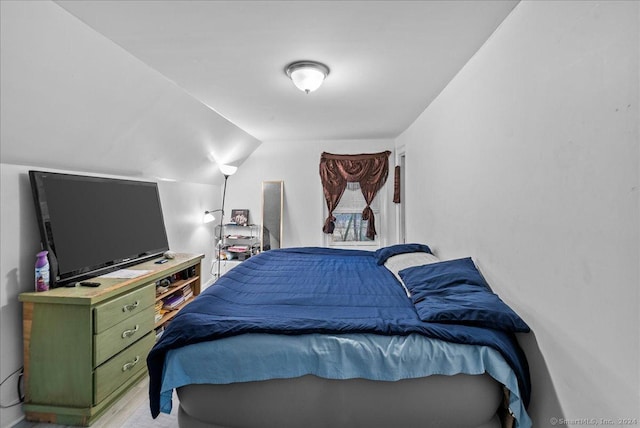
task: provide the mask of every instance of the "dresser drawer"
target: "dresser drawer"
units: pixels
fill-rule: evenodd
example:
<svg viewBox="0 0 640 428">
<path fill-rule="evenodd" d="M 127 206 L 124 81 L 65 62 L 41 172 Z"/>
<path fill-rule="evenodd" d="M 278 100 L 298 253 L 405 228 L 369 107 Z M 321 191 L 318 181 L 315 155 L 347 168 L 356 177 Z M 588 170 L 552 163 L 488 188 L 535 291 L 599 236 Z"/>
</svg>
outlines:
<svg viewBox="0 0 640 428">
<path fill-rule="evenodd" d="M 106 363 L 96 369 L 94 375 L 94 383 L 95 387 L 94 396 L 94 403 L 97 404 L 122 385 L 130 378 L 134 376 L 142 370 L 146 370 L 146 360 L 148 353 L 155 343 L 155 334 L 149 333 L 137 342 L 114 357 Z"/>
<path fill-rule="evenodd" d="M 94 336 L 94 367 L 98 366 L 123 349 L 132 344 L 151 331 L 154 327 L 154 318 L 155 310 L 153 305 L 139 310 L 137 314 L 130 317 L 101 333 Z"/>
<path fill-rule="evenodd" d="M 98 305 L 94 308 L 94 333 L 98 334 L 119 323 L 129 317 L 138 313 L 149 306 L 154 304 L 155 300 L 155 283 L 151 283 L 139 289 L 120 297 L 111 300 L 105 303 Z"/>
</svg>

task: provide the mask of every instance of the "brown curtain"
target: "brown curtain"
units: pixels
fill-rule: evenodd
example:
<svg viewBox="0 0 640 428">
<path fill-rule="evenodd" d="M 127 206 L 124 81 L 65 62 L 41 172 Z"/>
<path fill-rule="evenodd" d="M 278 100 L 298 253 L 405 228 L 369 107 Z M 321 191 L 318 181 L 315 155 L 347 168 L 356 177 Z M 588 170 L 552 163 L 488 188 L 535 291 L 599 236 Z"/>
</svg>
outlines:
<svg viewBox="0 0 640 428">
<path fill-rule="evenodd" d="M 393 202 L 397 204 L 401 202 L 401 172 L 400 168 L 401 168 L 398 164 L 396 167 L 395 165 L 394 176 L 394 193 Z"/>
<path fill-rule="evenodd" d="M 385 183 L 388 175 L 388 158 L 391 152 L 386 151 L 381 153 L 367 154 L 345 155 L 322 153 L 320 163 L 320 175 L 323 186 L 324 194 L 329 213 L 323 227 L 323 233 L 333 234 L 336 218 L 332 215 L 343 194 L 348 182 L 359 182 L 367 206 L 363 209 L 362 218 L 368 221 L 366 236 L 373 240 L 376 234 L 374 214 L 370 206 L 375 196 Z"/>
</svg>

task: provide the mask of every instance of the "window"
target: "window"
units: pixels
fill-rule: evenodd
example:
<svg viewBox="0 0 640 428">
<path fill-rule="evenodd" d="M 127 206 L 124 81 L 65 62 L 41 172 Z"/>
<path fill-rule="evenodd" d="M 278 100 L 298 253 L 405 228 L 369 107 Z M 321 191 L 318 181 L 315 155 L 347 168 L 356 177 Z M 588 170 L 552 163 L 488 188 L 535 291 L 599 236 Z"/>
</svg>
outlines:
<svg viewBox="0 0 640 428">
<path fill-rule="evenodd" d="M 323 152 L 320 161 L 320 173 L 326 204 L 326 217 L 322 229 L 325 234 L 331 237 L 324 240 L 331 245 L 352 243 L 361 246 L 375 247 L 380 240 L 377 236 L 380 223 L 376 214 L 379 209 L 375 199 L 378 193 L 384 186 L 388 173 L 388 158 L 391 152 L 387 150 L 383 152 L 370 154 L 341 155 Z M 363 215 L 367 221 L 366 242 L 362 237 L 362 225 Z M 336 227 L 337 213 L 342 223 L 338 231 L 338 236 L 334 234 Z"/>
<path fill-rule="evenodd" d="M 336 246 L 340 247 L 345 246 L 351 247 L 356 246 L 361 247 L 378 246 L 379 238 L 378 234 L 374 239 L 370 239 L 366 235 L 368 221 L 362 219 L 362 211 L 367 206 L 358 182 L 349 182 L 338 205 L 332 214 L 336 217 L 334 233 L 330 235 L 326 235 L 329 246 Z M 380 210 L 379 195 L 372 202 L 371 207 L 374 213 L 376 220 L 376 229 L 380 234 L 380 228 L 378 220 Z"/>
</svg>

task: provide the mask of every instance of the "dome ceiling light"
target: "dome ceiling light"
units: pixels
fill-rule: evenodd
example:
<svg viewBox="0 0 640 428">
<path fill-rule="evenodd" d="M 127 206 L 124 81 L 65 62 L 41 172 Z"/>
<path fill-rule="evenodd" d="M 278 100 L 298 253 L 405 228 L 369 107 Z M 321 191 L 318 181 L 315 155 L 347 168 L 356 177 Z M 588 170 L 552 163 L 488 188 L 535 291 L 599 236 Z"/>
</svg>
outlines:
<svg viewBox="0 0 640 428">
<path fill-rule="evenodd" d="M 308 94 L 318 89 L 329 74 L 329 69 L 326 65 L 312 61 L 297 61 L 287 66 L 285 70 L 286 74 L 290 77 L 296 87 Z"/>
</svg>

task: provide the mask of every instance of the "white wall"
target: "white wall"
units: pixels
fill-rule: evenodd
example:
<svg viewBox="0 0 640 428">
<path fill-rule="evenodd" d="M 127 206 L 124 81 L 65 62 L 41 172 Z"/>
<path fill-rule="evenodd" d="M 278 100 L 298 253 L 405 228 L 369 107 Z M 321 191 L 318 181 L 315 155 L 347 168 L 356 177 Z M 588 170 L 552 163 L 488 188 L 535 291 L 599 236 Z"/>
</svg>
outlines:
<svg viewBox="0 0 640 428">
<path fill-rule="evenodd" d="M 213 280 L 210 271 L 211 263 L 215 257 L 213 229 L 207 224 L 203 223 L 204 211 L 220 208 L 221 194 L 221 186 L 192 183 L 168 182 L 159 182 L 159 190 L 167 232 L 170 250 L 180 252 L 204 254 L 202 262 L 201 283 L 203 291 Z"/>
<path fill-rule="evenodd" d="M 237 173 L 229 178 L 225 206 L 227 212 L 235 208 L 249 208 L 251 223 L 261 224 L 261 181 L 276 180 L 284 180 L 284 208 L 283 247 L 312 246 L 324 246 L 322 228 L 324 223 L 323 210 L 325 205 L 319 173 L 320 156 L 323 151 L 342 154 L 373 153 L 388 150 L 393 151 L 393 140 L 347 140 L 345 141 L 264 142 L 240 168 Z M 385 242 L 395 242 L 395 210 L 393 206 L 393 170 L 395 159 L 392 153 L 389 158 L 390 173 L 386 184 L 381 193 L 386 193 L 386 211 L 380 220 L 388 240 Z"/>
<path fill-rule="evenodd" d="M 35 254 L 40 250 L 40 239 L 28 175 L 30 167 L 1 163 L 0 168 L 0 234 L 1 238 L 0 265 L 0 348 L 1 352 L 0 365 L 1 378 L 3 379 L 22 366 L 22 309 L 18 299 L 18 293 L 33 290 Z M 205 210 L 219 208 L 219 202 L 221 197 L 220 186 L 186 183 L 166 183 L 160 182 L 159 188 L 170 249 L 177 252 L 200 253 L 205 254 L 202 272 L 204 287 L 210 280 L 209 267 L 213 255 L 212 232 L 202 222 L 202 217 Z M 13 403 L 17 398 L 16 388 L 17 376 L 10 378 L 0 390 L 1 404 Z M 1 409 L 0 426 L 4 427 L 9 426 L 23 416 L 21 405 L 7 409 Z M 62 172 L 83 173 L 73 171 Z"/>
<path fill-rule="evenodd" d="M 497 292 L 521 314 L 536 334 L 521 338 L 532 363 L 533 395 L 531 409 L 534 426 L 551 426 L 551 418 L 640 418 L 639 235 L 640 224 L 639 195 L 639 2 L 625 1 L 523 1 L 440 95 L 395 143 L 407 147 L 408 239 L 428 242 L 443 259 L 472 255 Z"/>
</svg>

